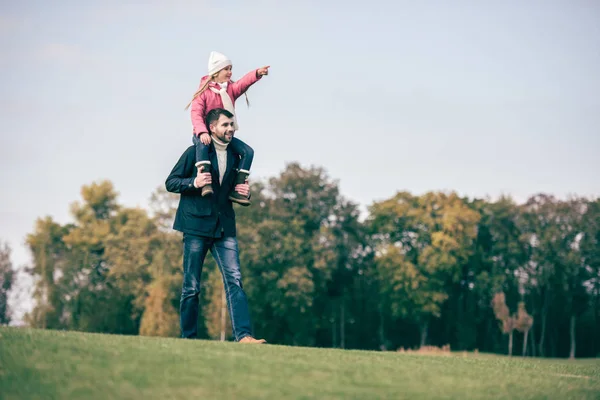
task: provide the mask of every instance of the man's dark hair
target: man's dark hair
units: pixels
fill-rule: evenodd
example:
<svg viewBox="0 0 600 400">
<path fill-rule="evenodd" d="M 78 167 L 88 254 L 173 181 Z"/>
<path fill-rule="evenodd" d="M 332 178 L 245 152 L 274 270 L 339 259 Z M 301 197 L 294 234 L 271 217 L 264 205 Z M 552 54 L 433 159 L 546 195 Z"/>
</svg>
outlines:
<svg viewBox="0 0 600 400">
<path fill-rule="evenodd" d="M 226 110 L 222 108 L 216 108 L 209 111 L 205 119 L 205 123 L 207 128 L 210 129 L 210 125 L 217 121 L 219 119 L 221 115 L 223 115 L 228 118 L 233 118 L 233 114 L 227 110 Z"/>
</svg>

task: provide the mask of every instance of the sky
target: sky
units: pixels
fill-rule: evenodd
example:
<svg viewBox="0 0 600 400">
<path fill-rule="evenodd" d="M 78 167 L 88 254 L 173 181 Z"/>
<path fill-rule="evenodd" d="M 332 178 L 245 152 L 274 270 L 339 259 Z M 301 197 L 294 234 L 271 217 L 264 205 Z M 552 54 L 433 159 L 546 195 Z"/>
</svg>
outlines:
<svg viewBox="0 0 600 400">
<path fill-rule="evenodd" d="M 255 68 L 270 65 L 270 73 L 248 91 L 250 109 L 242 98 L 235 104 L 240 128 L 236 135 L 256 150 L 250 179 L 259 180 L 278 175 L 289 162 L 325 168 L 330 178 L 339 182 L 341 193 L 364 208 L 403 189 L 416 194 L 439 190 L 453 190 L 464 196 L 496 198 L 508 194 L 520 203 L 540 191 L 562 198 L 572 195 L 600 197 L 600 3 L 593 0 L 479 2 L 475 1 L 318 1 L 286 2 L 271 0 L 239 1 L 26 1 L 0 2 L 0 239 L 12 246 L 12 263 L 19 268 L 31 261 L 23 241 L 39 217 L 51 216 L 60 223 L 70 222 L 69 205 L 80 199 L 80 187 L 106 178 L 114 183 L 121 205 L 146 207 L 152 192 L 162 185 L 175 162 L 191 141 L 190 113 L 184 109 L 206 71 L 209 52 L 220 51 L 232 59 L 234 80 Z M 21 274 L 20 285 L 30 287 L 32 283 Z M 26 298 L 17 307 L 20 314 L 29 303 Z"/>
</svg>

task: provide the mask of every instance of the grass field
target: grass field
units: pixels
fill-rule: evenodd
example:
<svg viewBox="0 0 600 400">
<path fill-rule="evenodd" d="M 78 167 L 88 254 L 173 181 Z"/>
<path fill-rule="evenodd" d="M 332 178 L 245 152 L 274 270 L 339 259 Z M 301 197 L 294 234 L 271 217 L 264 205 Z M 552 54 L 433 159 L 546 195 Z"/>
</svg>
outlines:
<svg viewBox="0 0 600 400">
<path fill-rule="evenodd" d="M 94 334 L 13 328 L 0 328 L 0 399 L 6 399 L 313 399 L 499 399 L 600 399 L 600 360 L 560 360 L 511 358 L 481 354 L 422 355 L 406 353 L 355 351 L 263 345 L 245 345 L 234 343 Z"/>
</svg>

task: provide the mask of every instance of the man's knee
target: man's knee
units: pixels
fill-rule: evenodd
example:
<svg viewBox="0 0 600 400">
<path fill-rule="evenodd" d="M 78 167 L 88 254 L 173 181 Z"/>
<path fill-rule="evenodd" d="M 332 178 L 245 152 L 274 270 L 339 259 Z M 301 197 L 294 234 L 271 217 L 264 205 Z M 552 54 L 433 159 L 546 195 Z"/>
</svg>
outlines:
<svg viewBox="0 0 600 400">
<path fill-rule="evenodd" d="M 184 281 L 182 287 L 181 297 L 183 298 L 196 297 L 200 294 L 200 282 L 192 276 L 184 276 Z"/>
<path fill-rule="evenodd" d="M 242 283 L 241 274 L 239 270 L 237 271 L 226 270 L 228 269 L 224 270 L 224 276 L 223 278 L 226 284 L 231 287 L 232 286 L 237 286 L 241 288 L 243 288 Z"/>
<path fill-rule="evenodd" d="M 195 297 L 199 297 L 199 295 L 200 291 L 195 287 L 191 286 L 184 286 L 182 289 L 181 296 L 181 300 Z"/>
</svg>

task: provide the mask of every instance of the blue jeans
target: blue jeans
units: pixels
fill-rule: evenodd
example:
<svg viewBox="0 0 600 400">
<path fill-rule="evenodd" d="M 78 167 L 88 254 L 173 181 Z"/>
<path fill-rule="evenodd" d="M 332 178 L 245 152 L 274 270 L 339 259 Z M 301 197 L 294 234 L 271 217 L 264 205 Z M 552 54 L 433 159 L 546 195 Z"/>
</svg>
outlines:
<svg viewBox="0 0 600 400">
<path fill-rule="evenodd" d="M 247 298 L 242 286 L 240 267 L 238 243 L 236 237 L 208 238 L 186 234 L 183 235 L 184 249 L 183 261 L 184 273 L 180 305 L 180 315 L 181 337 L 186 338 L 196 338 L 198 331 L 198 321 L 199 299 L 202 268 L 208 250 L 210 250 L 217 263 L 223 278 L 228 308 L 234 337 L 237 342 L 246 336 L 251 335 L 251 323 Z"/>
<path fill-rule="evenodd" d="M 240 157 L 239 169 L 241 170 L 250 171 L 254 155 L 254 150 L 244 142 L 234 136 L 229 145 L 234 154 Z M 205 161 L 209 161 L 209 146 L 204 145 L 194 133 L 192 140 L 196 151 L 196 162 Z"/>
</svg>

